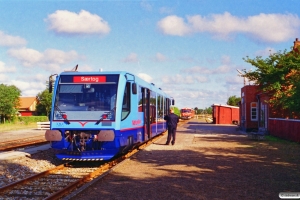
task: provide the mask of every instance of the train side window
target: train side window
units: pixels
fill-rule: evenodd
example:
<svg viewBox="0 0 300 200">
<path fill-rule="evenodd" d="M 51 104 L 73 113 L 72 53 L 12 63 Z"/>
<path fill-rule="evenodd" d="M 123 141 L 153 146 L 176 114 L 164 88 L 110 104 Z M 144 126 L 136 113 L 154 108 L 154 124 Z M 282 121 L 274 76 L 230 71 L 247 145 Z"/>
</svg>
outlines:
<svg viewBox="0 0 300 200">
<path fill-rule="evenodd" d="M 127 82 L 124 90 L 124 94 L 122 106 L 122 113 L 121 120 L 123 120 L 129 115 L 130 111 L 130 84 L 131 86 L 130 82 Z"/>
<path fill-rule="evenodd" d="M 145 90 L 145 89 L 140 86 L 138 86 L 139 90 L 138 88 L 138 112 L 144 112 L 145 108 L 144 101 L 145 103 L 145 96 L 144 98 Z"/>
</svg>

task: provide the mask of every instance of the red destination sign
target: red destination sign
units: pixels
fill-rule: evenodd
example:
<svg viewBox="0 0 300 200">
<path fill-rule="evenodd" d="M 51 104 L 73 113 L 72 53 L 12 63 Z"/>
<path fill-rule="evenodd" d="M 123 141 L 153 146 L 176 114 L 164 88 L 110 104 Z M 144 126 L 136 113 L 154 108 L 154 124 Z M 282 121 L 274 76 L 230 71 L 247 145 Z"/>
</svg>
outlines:
<svg viewBox="0 0 300 200">
<path fill-rule="evenodd" d="M 106 82 L 106 76 L 74 76 L 73 78 L 73 82 L 76 83 L 91 83 Z"/>
</svg>

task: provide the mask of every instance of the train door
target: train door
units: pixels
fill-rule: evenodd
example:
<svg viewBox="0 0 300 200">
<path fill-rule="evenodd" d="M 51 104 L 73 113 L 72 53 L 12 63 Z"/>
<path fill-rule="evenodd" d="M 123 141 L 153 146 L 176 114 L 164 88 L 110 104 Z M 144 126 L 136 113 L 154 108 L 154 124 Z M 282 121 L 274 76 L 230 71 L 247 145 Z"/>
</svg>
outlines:
<svg viewBox="0 0 300 200">
<path fill-rule="evenodd" d="M 148 139 L 150 136 L 150 108 L 149 103 L 148 103 L 150 98 L 149 89 L 143 88 L 144 87 L 139 87 L 139 106 L 138 110 L 143 113 L 144 123 L 143 125 L 144 127 L 142 134 L 142 137 L 143 141 L 148 140 Z"/>
<path fill-rule="evenodd" d="M 145 122 L 146 132 L 148 139 L 151 138 L 152 134 L 151 133 L 151 109 L 150 111 L 151 107 L 150 106 L 151 92 L 148 88 L 147 90 L 146 97 L 146 103 Z"/>
</svg>

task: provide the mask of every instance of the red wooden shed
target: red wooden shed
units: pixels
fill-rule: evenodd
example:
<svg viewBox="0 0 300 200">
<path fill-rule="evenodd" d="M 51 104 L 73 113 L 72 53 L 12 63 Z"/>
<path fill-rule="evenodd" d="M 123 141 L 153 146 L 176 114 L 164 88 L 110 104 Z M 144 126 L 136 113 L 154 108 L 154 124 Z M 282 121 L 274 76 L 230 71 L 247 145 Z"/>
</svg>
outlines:
<svg viewBox="0 0 300 200">
<path fill-rule="evenodd" d="M 213 123 L 216 124 L 238 124 L 239 122 L 239 107 L 226 105 L 217 104 L 213 104 L 212 106 L 213 112 Z"/>
</svg>

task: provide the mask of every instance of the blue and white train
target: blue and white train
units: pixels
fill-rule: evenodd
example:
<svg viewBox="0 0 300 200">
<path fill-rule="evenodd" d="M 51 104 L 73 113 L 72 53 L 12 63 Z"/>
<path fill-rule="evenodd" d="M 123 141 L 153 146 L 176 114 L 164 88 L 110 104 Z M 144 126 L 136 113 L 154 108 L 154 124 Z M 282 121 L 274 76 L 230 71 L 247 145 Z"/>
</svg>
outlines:
<svg viewBox="0 0 300 200">
<path fill-rule="evenodd" d="M 50 130 L 46 130 L 45 137 L 51 143 L 51 147 L 58 150 L 56 155 L 58 159 L 64 160 L 89 161 L 108 160 L 136 144 L 141 143 L 167 130 L 166 123 L 163 118 L 169 111 L 171 105 L 174 105 L 174 100 L 153 84 L 148 83 L 133 74 L 125 72 L 78 72 L 76 67 L 76 71 L 68 71 L 56 76 L 53 93 L 52 103 L 52 107 L 50 115 Z M 49 78 L 49 91 L 52 92 L 51 80 L 53 75 Z"/>
</svg>

